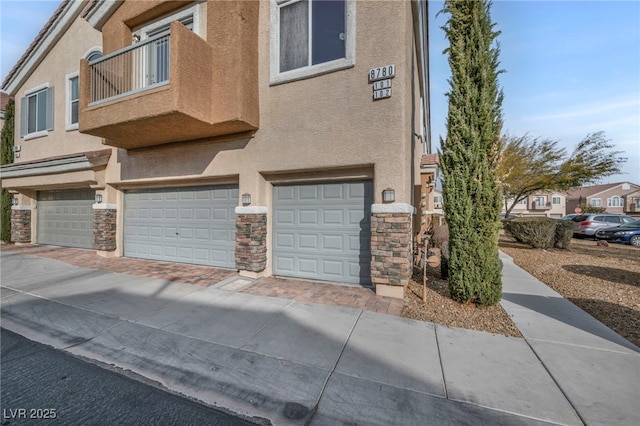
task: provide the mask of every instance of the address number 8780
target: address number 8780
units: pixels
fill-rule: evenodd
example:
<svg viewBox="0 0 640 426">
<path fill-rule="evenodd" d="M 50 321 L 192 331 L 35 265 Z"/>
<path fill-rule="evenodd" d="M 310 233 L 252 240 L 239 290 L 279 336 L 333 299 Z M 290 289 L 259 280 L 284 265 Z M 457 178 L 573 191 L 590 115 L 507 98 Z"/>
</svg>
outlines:
<svg viewBox="0 0 640 426">
<path fill-rule="evenodd" d="M 395 76 L 395 65 L 388 65 L 371 69 L 369 73 L 369 82 L 372 82 L 384 79 L 391 78 Z"/>
</svg>

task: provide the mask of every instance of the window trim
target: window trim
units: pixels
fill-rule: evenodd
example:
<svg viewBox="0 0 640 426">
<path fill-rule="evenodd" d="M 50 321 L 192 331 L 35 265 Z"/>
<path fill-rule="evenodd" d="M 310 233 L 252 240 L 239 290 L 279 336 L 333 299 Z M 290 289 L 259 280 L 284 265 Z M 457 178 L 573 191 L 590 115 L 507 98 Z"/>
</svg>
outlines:
<svg viewBox="0 0 640 426">
<path fill-rule="evenodd" d="M 562 203 L 561 197 L 559 196 L 552 196 L 552 205 L 561 205 Z M 557 203 L 555 202 L 556 200 L 558 201 Z"/>
<path fill-rule="evenodd" d="M 155 20 L 139 26 L 134 29 L 133 34 L 138 34 L 142 41 L 153 36 L 148 34 L 158 31 L 161 28 L 170 26 L 171 22 L 176 21 L 182 21 L 189 17 L 192 17 L 193 27 L 192 31 L 196 34 L 200 36 L 200 3 L 196 3 L 178 11 L 174 11 Z"/>
<path fill-rule="evenodd" d="M 55 97 L 54 88 L 48 81 L 25 91 L 21 98 L 20 113 L 20 137 L 24 140 L 29 140 L 48 136 L 49 132 L 54 130 L 55 108 Z M 46 116 L 45 121 L 45 129 L 40 131 L 30 132 L 28 130 L 28 98 L 42 91 L 46 91 L 47 95 L 45 112 Z"/>
<path fill-rule="evenodd" d="M 589 205 L 592 207 L 602 207 L 602 199 L 600 198 L 591 198 L 589 201 Z M 597 201 L 597 203 L 593 203 L 596 201 Z"/>
<path fill-rule="evenodd" d="M 299 0 L 271 0 L 270 5 L 270 86 L 313 77 L 329 73 L 354 67 L 355 65 L 356 21 L 355 17 L 356 13 L 356 1 L 350 0 L 345 0 L 346 5 L 345 16 L 345 31 L 346 35 L 345 46 L 345 57 L 331 61 L 304 67 L 284 72 L 280 72 L 279 68 L 280 60 L 279 50 L 280 38 L 280 31 L 279 12 L 281 7 L 294 3 Z"/>
<path fill-rule="evenodd" d="M 607 207 L 623 207 L 624 204 L 621 197 L 616 195 L 613 196 L 608 198 L 607 201 Z M 616 201 L 617 199 L 617 203 L 615 206 L 613 203 L 614 198 Z"/>
<path fill-rule="evenodd" d="M 78 77 L 78 99 L 75 101 L 79 104 L 79 72 L 75 71 L 77 72 L 70 73 L 65 76 L 65 95 L 66 93 L 65 102 L 65 130 L 68 131 L 78 130 L 79 126 L 79 116 L 78 118 L 78 122 L 74 123 L 71 122 L 72 116 L 72 107 L 71 105 L 73 101 L 71 98 L 71 80 Z"/>
</svg>

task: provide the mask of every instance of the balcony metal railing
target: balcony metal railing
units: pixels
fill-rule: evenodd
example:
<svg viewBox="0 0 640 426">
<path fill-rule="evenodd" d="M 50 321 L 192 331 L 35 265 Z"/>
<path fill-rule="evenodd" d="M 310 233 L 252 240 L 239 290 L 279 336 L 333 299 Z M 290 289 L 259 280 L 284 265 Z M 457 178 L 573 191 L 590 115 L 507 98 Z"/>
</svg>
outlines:
<svg viewBox="0 0 640 426">
<path fill-rule="evenodd" d="M 96 104 L 122 97 L 163 85 L 169 83 L 170 69 L 170 34 L 164 34 L 143 41 L 89 62 L 90 87 L 89 105 Z"/>
</svg>

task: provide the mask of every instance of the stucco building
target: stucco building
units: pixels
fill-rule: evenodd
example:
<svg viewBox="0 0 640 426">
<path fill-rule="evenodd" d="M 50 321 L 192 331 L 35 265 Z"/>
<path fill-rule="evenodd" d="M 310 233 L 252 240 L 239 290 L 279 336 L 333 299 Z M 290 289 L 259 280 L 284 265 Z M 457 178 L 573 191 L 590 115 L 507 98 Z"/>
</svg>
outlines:
<svg viewBox="0 0 640 426">
<path fill-rule="evenodd" d="M 640 217 L 640 185 L 629 182 L 615 182 L 617 183 L 603 184 L 583 187 L 570 191 L 567 195 L 567 211 L 572 212 L 581 204 L 604 209 L 608 213 L 624 214 L 636 217 Z"/>
<path fill-rule="evenodd" d="M 411 273 L 413 241 L 419 231 L 413 217 L 420 199 L 420 157 L 431 150 L 428 139 L 427 2 L 409 1 L 130 1 L 64 1 L 2 85 L 16 100 L 16 145 L 21 145 L 21 158 L 2 168 L 2 186 L 14 192 L 17 201 L 12 218 L 14 242 L 93 248 L 102 256 L 120 256 L 200 264 L 236 269 L 247 277 L 274 275 L 359 285 L 374 285 L 378 294 L 401 297 Z"/>
</svg>

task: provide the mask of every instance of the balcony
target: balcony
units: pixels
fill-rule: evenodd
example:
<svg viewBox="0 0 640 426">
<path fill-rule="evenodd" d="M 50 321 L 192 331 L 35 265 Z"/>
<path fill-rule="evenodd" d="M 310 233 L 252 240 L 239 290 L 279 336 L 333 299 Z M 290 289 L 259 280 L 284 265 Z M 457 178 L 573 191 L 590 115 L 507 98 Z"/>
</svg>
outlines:
<svg viewBox="0 0 640 426">
<path fill-rule="evenodd" d="M 532 203 L 531 210 L 550 210 L 552 206 L 551 203 L 552 202 L 541 202 L 535 201 Z"/>
<path fill-rule="evenodd" d="M 82 61 L 80 73 L 80 110 L 79 127 L 81 132 L 104 138 L 107 145 L 128 149 L 255 131 L 258 125 L 257 112 L 257 98 L 246 96 L 241 69 L 217 73 L 217 68 L 227 66 L 230 61 L 219 60 L 214 63 L 213 48 L 206 42 L 177 21 L 172 23 L 169 34 L 151 38 L 119 50 L 92 62 Z"/>
</svg>

